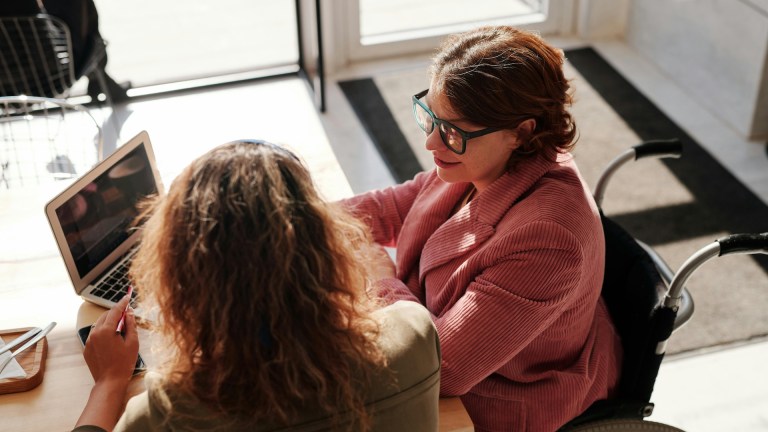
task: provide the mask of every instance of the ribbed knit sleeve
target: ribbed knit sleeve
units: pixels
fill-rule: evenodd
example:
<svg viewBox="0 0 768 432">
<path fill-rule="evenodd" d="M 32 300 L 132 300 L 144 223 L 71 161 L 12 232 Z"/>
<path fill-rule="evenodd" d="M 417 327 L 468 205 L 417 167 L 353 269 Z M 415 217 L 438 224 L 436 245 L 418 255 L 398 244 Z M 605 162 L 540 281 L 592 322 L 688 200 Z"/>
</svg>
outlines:
<svg viewBox="0 0 768 432">
<path fill-rule="evenodd" d="M 401 280 L 393 277 L 394 278 L 387 278 L 377 281 L 373 284 L 377 297 L 385 301 L 386 304 L 392 304 L 401 300 L 417 302 L 421 304 L 422 302 Z"/>
<path fill-rule="evenodd" d="M 411 180 L 396 186 L 364 193 L 341 201 L 342 205 L 355 215 L 363 220 L 370 226 L 375 241 L 383 246 L 395 247 L 403 222 L 427 179 L 427 173 L 419 173 Z"/>
</svg>

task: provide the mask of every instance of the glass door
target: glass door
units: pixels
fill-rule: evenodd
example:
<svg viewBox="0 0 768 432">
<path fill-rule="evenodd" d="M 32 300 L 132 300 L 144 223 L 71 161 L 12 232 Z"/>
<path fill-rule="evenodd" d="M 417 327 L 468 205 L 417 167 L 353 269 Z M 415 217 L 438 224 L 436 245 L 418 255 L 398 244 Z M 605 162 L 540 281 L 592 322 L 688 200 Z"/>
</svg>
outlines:
<svg viewBox="0 0 768 432">
<path fill-rule="evenodd" d="M 201 80 L 226 82 L 245 79 L 265 69 L 286 68 L 296 71 L 299 56 L 298 49 L 296 7 L 294 1 L 248 0 L 187 1 L 183 0 L 135 0 L 129 1 L 95 0 L 99 16 L 100 33 L 108 43 L 108 58 L 107 71 L 118 82 L 130 81 L 133 87 L 138 88 Z"/>
<path fill-rule="evenodd" d="M 347 29 L 348 61 L 364 60 L 393 55 L 402 55 L 434 49 L 441 38 L 448 34 L 467 30 L 482 24 L 509 24 L 547 34 L 570 32 L 573 4 L 572 0 L 444 0 L 437 1 L 419 0 L 350 0 L 334 4 L 346 6 L 346 11 L 338 12 L 346 15 Z"/>
</svg>

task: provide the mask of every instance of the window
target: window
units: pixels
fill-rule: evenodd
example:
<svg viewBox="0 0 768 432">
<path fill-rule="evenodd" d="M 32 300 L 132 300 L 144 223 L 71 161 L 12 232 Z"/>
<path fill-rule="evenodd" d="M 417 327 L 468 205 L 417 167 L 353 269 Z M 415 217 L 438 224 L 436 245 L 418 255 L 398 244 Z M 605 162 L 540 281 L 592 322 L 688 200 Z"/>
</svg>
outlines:
<svg viewBox="0 0 768 432">
<path fill-rule="evenodd" d="M 292 65 L 295 70 L 298 59 L 298 47 L 295 1 L 247 0 L 188 1 L 178 0 L 140 0 L 124 1 L 96 0 L 100 21 L 99 26 L 101 34 L 108 42 L 108 71 L 118 82 L 131 81 L 133 88 L 238 74 L 245 76 L 257 70 Z"/>
<path fill-rule="evenodd" d="M 335 36 L 346 43 L 346 51 L 333 54 L 342 57 L 333 59 L 337 66 L 345 63 L 397 55 L 404 55 L 432 50 L 445 35 L 470 29 L 482 24 L 508 24 L 539 31 L 544 34 L 569 32 L 574 5 L 572 0 L 473 0 L 469 2 L 465 0 L 349 0 L 341 2 L 332 2 L 335 20 L 346 23 L 346 36 L 341 37 L 338 30 Z"/>
<path fill-rule="evenodd" d="M 443 34 L 452 28 L 475 25 L 482 22 L 496 21 L 500 19 L 522 23 L 531 23 L 542 22 L 547 18 L 542 0 L 472 0 L 470 4 L 465 0 L 442 0 L 438 2 L 431 2 L 423 0 L 359 0 L 360 39 L 363 46 L 387 41 L 407 39 L 411 36 Z"/>
</svg>

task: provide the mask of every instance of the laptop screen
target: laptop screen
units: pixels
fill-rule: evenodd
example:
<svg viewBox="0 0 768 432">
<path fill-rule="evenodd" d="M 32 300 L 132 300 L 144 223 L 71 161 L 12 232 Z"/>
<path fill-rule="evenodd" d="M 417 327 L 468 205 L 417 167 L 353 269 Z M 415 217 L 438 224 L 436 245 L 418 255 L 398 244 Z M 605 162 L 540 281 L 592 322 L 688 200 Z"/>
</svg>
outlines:
<svg viewBox="0 0 768 432">
<path fill-rule="evenodd" d="M 79 275 L 81 279 L 129 237 L 131 233 L 131 225 L 138 213 L 137 203 L 143 198 L 158 192 L 145 146 L 140 144 L 108 170 L 83 187 L 74 195 L 55 210 L 59 222 Z"/>
</svg>

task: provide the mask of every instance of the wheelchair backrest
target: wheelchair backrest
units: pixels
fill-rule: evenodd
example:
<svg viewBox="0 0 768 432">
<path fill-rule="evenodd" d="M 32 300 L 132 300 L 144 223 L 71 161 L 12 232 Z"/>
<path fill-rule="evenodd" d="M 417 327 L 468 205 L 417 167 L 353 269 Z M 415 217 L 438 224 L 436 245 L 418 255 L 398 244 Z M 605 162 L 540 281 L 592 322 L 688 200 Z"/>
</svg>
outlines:
<svg viewBox="0 0 768 432">
<path fill-rule="evenodd" d="M 663 300 L 667 287 L 648 254 L 627 231 L 607 217 L 601 214 L 606 246 L 606 260 L 602 295 L 622 341 L 624 352 L 618 399 L 648 403 L 663 355 L 657 355 L 655 351 L 659 332 L 659 326 L 668 326 L 665 319 L 659 320 L 658 315 L 659 307 Z"/>
</svg>

